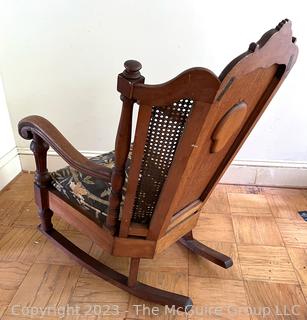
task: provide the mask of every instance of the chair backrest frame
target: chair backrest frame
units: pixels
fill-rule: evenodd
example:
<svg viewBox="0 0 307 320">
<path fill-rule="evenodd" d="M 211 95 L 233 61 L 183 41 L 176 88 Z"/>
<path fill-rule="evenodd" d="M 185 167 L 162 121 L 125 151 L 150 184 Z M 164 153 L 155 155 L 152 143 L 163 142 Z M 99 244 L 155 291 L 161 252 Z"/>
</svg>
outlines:
<svg viewBox="0 0 307 320">
<path fill-rule="evenodd" d="M 230 63 L 217 78 L 210 70 L 202 68 L 193 68 L 185 71 L 169 82 L 158 85 L 144 85 L 144 78 L 139 74 L 140 64 L 119 75 L 118 90 L 122 94 L 123 104 L 122 114 L 117 136 L 114 178 L 112 184 L 113 206 L 113 221 L 118 214 L 123 184 L 123 167 L 126 160 L 130 144 L 132 109 L 133 104 L 137 102 L 140 106 L 138 116 L 127 188 L 119 229 L 119 237 L 126 237 L 130 234 L 132 217 L 138 190 L 148 139 L 148 131 L 153 119 L 153 108 L 168 106 L 181 99 L 186 98 L 193 100 L 193 108 L 185 123 L 183 133 L 179 136 L 172 160 L 152 215 L 146 235 L 148 240 L 157 240 L 165 234 L 174 215 L 194 206 L 198 211 L 200 202 L 204 203 L 247 137 L 296 61 L 298 49 L 292 36 L 291 21 L 283 20 L 276 28 L 265 33 L 259 41 L 250 45 L 248 50 Z M 250 83 L 249 87 L 244 84 Z"/>
</svg>

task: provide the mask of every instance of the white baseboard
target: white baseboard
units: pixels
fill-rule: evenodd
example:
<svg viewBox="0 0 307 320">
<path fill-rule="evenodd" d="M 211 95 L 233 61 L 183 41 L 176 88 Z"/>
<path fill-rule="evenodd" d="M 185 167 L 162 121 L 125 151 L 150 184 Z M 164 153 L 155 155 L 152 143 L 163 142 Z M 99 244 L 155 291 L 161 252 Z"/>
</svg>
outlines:
<svg viewBox="0 0 307 320">
<path fill-rule="evenodd" d="M 221 180 L 222 183 L 237 184 L 266 186 L 289 187 L 307 187 L 307 162 L 264 161 L 234 160 L 232 164 L 225 173 Z M 32 152 L 29 148 L 18 148 L 18 152 L 20 156 L 21 163 L 23 171 L 35 171 L 35 164 Z M 55 151 L 51 150 L 48 153 L 48 170 L 53 171 L 58 169 L 68 164 L 57 155 Z M 92 157 L 104 152 L 102 151 L 79 151 L 87 157 Z"/>
<path fill-rule="evenodd" d="M 1 190 L 18 175 L 21 171 L 21 165 L 20 160 L 18 154 L 17 148 L 15 147 L 10 151 L 6 154 L 0 158 L 0 190 Z"/>
<path fill-rule="evenodd" d="M 33 155 L 33 152 L 29 149 L 31 148 L 26 148 L 22 147 L 24 148 L 18 148 L 18 153 L 20 158 L 22 169 L 22 170 L 27 172 L 30 171 L 32 172 L 35 171 L 35 163 Z M 48 170 L 50 171 L 54 171 L 68 165 L 54 150 L 50 149 L 49 151 L 48 149 L 47 160 Z M 104 153 L 104 151 L 78 151 L 80 152 L 86 157 L 88 158 L 96 156 L 100 154 Z"/>
<path fill-rule="evenodd" d="M 300 188 L 307 187 L 307 163 L 301 162 L 288 162 L 278 161 L 274 162 L 270 161 L 255 161 L 235 160 L 225 173 L 221 180 L 221 183 L 267 186 L 286 187 L 298 187 Z"/>
</svg>

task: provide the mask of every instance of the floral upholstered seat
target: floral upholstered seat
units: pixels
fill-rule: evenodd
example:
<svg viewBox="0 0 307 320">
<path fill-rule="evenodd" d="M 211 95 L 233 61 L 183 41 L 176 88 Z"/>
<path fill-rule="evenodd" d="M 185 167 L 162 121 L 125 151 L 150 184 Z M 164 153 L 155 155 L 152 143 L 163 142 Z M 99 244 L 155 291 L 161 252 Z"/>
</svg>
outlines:
<svg viewBox="0 0 307 320">
<path fill-rule="evenodd" d="M 81 208 L 83 213 L 89 218 L 98 224 L 103 226 L 107 215 L 109 203 L 109 198 L 111 191 L 111 184 L 90 176 L 84 174 L 69 166 L 63 168 L 51 173 L 52 185 L 71 203 Z M 92 158 L 91 160 L 99 164 L 112 168 L 114 165 L 115 155 L 113 150 L 112 152 L 105 153 Z M 127 160 L 125 173 L 126 179 L 123 191 L 123 200 L 124 200 L 127 182 L 128 172 L 130 164 L 131 152 L 130 152 Z"/>
</svg>

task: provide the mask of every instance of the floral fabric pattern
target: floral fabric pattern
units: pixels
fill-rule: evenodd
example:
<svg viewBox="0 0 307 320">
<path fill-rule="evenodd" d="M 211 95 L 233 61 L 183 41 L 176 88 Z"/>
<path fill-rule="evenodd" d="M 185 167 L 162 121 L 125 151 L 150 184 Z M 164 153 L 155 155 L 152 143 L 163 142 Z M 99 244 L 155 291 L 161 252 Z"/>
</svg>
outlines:
<svg viewBox="0 0 307 320">
<path fill-rule="evenodd" d="M 104 224 L 107 215 L 109 203 L 109 198 L 111 191 L 111 184 L 80 172 L 69 166 L 66 167 L 51 173 L 52 185 L 70 202 L 78 207 L 81 207 L 82 211 L 89 218 L 101 226 Z M 113 151 L 90 158 L 93 162 L 112 168 L 114 167 L 115 155 Z M 126 177 L 123 189 L 123 197 L 121 207 L 125 196 L 129 168 L 131 160 L 131 150 L 126 163 L 125 175 Z"/>
</svg>

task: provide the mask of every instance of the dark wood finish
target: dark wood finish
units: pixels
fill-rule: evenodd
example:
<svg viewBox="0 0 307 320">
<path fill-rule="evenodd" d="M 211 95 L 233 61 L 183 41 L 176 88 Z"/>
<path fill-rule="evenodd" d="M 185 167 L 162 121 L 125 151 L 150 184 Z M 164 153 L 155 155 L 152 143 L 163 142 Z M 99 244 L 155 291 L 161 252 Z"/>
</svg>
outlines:
<svg viewBox="0 0 307 320">
<path fill-rule="evenodd" d="M 142 106 L 139 112 L 138 117 L 132 156 L 132 162 L 130 168 L 129 175 L 129 179 L 123 209 L 122 218 L 119 233 L 119 237 L 127 237 L 129 232 L 129 227 L 131 223 L 131 219 L 133 211 L 134 203 L 137 190 L 138 179 L 142 161 L 145 143 L 145 139 L 142 138 L 147 135 L 146 134 L 148 126 L 150 120 L 151 110 L 151 106 Z"/>
<path fill-rule="evenodd" d="M 55 189 L 51 189 L 49 192 L 49 201 L 51 210 L 58 216 L 64 220 L 70 225 L 71 225 L 85 234 L 93 241 L 107 252 L 111 254 L 113 249 L 114 238 L 107 228 L 101 227 L 91 220 L 87 218 L 85 214 L 80 212 L 79 210 L 67 202 L 65 198 Z"/>
<path fill-rule="evenodd" d="M 200 212 L 196 212 L 170 230 L 166 232 L 166 234 L 157 241 L 156 250 L 156 254 L 157 254 L 163 251 L 182 237 L 195 227 L 198 221 L 199 216 Z"/>
<path fill-rule="evenodd" d="M 252 43 L 247 51 L 232 61 L 217 78 L 210 70 L 202 68 L 190 68 L 166 83 L 155 85 L 144 84 L 144 77 L 140 74 L 141 64 L 133 60 L 125 62 L 125 71 L 118 76 L 117 89 L 121 93 L 122 109 L 115 145 L 115 165 L 113 169 L 93 163 L 78 152 L 49 121 L 39 116 L 31 116 L 19 121 L 19 134 L 26 139 L 33 140 L 31 146 L 36 159 L 35 196 L 42 222 L 40 230 L 90 270 L 104 279 L 140 298 L 163 304 L 184 307 L 192 303 L 189 298 L 149 287 L 136 281 L 140 258 L 152 258 L 177 241 L 193 252 L 225 268 L 233 265 L 230 258 L 202 244 L 193 238 L 192 230 L 197 223 L 202 207 L 220 178 L 234 157 L 296 61 L 298 49 L 292 36 L 291 23 L 284 19 L 277 27 L 265 33 L 257 43 Z M 46 162 L 46 156 L 49 145 L 73 167 L 83 173 L 111 183 L 110 203 L 106 225 L 101 227 L 86 217 L 81 209 L 69 203 L 50 186 Z M 129 279 L 97 261 L 82 251 L 53 229 L 51 221 L 52 210 L 86 235 L 112 255 L 132 258 Z M 120 220 L 119 211 L 125 179 L 125 168 L 131 141 L 131 127 L 134 103 L 140 104 L 125 198 Z"/>
<path fill-rule="evenodd" d="M 112 172 L 110 168 L 99 165 L 93 162 L 85 157 L 72 146 L 68 141 L 49 121 L 42 117 L 38 116 L 30 116 L 21 120 L 18 125 L 19 132 L 21 136 L 25 139 L 29 140 L 33 139 L 33 135 L 35 134 L 40 137 L 43 141 L 54 149 L 66 162 L 77 170 L 83 173 L 100 179 L 108 182 L 111 181 L 111 174 Z"/>
<path fill-rule="evenodd" d="M 80 208 L 75 207 L 68 203 L 64 197 L 56 190 L 52 188 L 49 192 L 48 199 L 49 197 L 50 208 L 54 213 L 63 219 L 69 224 L 73 226 L 89 237 L 93 241 L 107 252 L 114 255 L 124 257 L 132 257 L 153 258 L 155 254 L 155 250 L 156 242 L 148 240 L 143 240 L 139 238 L 124 238 L 114 237 L 107 228 L 99 226 L 94 222 L 86 217 L 84 213 L 80 212 Z"/>
<path fill-rule="evenodd" d="M 116 256 L 142 258 L 153 258 L 155 254 L 156 242 L 154 241 L 144 239 L 140 238 L 131 237 L 127 238 L 118 237 L 114 237 L 113 248 L 112 254 Z"/>
<path fill-rule="evenodd" d="M 138 258 L 131 258 L 130 261 L 130 267 L 128 281 L 128 286 L 130 287 L 134 287 L 137 283 L 137 278 L 139 267 L 140 259 Z"/>
<path fill-rule="evenodd" d="M 223 117 L 218 123 L 214 130 L 211 138 L 212 140 L 212 144 L 210 150 L 213 153 L 221 151 L 232 136 L 236 132 L 243 122 L 247 112 L 247 105 L 243 100 L 233 106 Z"/>
<path fill-rule="evenodd" d="M 130 148 L 131 134 L 132 115 L 133 101 L 132 101 L 125 97 L 122 97 L 123 103 L 122 112 L 120 122 L 116 139 L 115 150 L 115 165 L 112 171 L 112 178 L 111 183 L 112 187 L 109 202 L 108 215 L 106 221 L 106 225 L 114 234 L 118 220 L 120 204 L 122 199 L 122 188 L 124 184 L 125 178 L 125 165 Z"/>
<path fill-rule="evenodd" d="M 231 258 L 213 249 L 206 246 L 193 238 L 192 231 L 180 239 L 179 240 L 178 242 L 194 253 L 201 256 L 217 265 L 218 265 L 226 269 L 231 267 L 233 264 L 233 262 Z"/>
<path fill-rule="evenodd" d="M 298 53 L 298 47 L 295 45 L 296 39 L 292 36 L 291 23 L 287 18 L 279 23 L 277 27 L 265 33 L 257 43 L 252 43 L 249 47 L 248 51 L 232 61 L 223 71 L 219 77 L 222 82 L 221 88 L 217 94 L 218 97 L 220 93 L 230 80 L 230 79 L 239 78 L 245 73 L 249 73 L 255 70 L 272 66 L 277 65 L 279 66 L 272 80 L 267 87 L 258 101 L 254 112 L 245 124 L 232 146 L 230 146 L 227 155 L 223 160 L 200 197 L 204 201 L 208 198 L 214 187 L 222 176 L 255 125 L 292 68 L 296 61 Z M 250 93 L 255 95 L 255 91 Z"/>
<path fill-rule="evenodd" d="M 285 21 L 276 32 L 272 32 L 270 37 L 266 36 L 259 41 L 258 49 L 253 52 L 249 51 L 245 54 L 231 67 L 227 67 L 228 73 L 219 79 L 221 82 L 211 105 L 198 101 L 187 124 L 184 135 L 181 140 L 166 182 L 164 186 L 151 221 L 148 239 L 157 239 L 165 234 L 173 214 L 197 199 L 206 200 L 213 188 L 220 178 L 265 109 L 267 105 L 295 62 L 297 54 L 297 46 L 292 42 L 291 23 Z M 216 125 L 231 108 L 243 99 L 248 107 L 245 119 L 237 131 L 227 142 L 224 148 L 220 152 L 210 153 L 211 138 Z M 220 99 L 220 94 L 232 78 L 232 84 Z M 199 105 L 203 106 L 197 109 Z"/>
<path fill-rule="evenodd" d="M 170 292 L 158 289 L 139 282 L 138 282 L 133 286 L 129 286 L 127 277 L 115 271 L 114 270 L 98 261 L 76 246 L 60 233 L 53 229 L 49 232 L 44 231 L 43 229 L 39 227 L 40 231 L 57 246 L 61 248 L 66 253 L 81 264 L 81 265 L 101 278 L 137 297 L 163 305 L 174 306 L 183 310 L 189 311 L 192 306 L 192 300 L 188 297 Z"/>
<path fill-rule="evenodd" d="M 48 188 L 50 182 L 50 178 L 47 167 L 47 152 L 49 148 L 48 144 L 39 136 L 37 134 L 33 134 L 33 139 L 31 143 L 30 147 L 34 155 L 36 164 L 35 178 L 34 187 L 36 204 L 37 204 L 39 216 L 40 216 L 41 224 L 42 229 L 46 231 L 52 230 L 53 226 L 51 220 L 53 213 L 49 207 Z"/>
<path fill-rule="evenodd" d="M 140 84 L 134 85 L 132 96 L 142 105 L 157 106 L 166 106 L 184 97 L 190 97 L 196 100 L 206 103 L 211 103 L 216 95 L 216 91 L 219 87 L 220 81 L 213 72 L 205 68 L 197 67 L 195 68 L 191 68 L 183 72 L 173 79 L 165 83 L 156 85 Z"/>
<path fill-rule="evenodd" d="M 129 232 L 128 230 L 129 236 L 135 236 L 142 237 L 146 238 L 146 237 L 148 233 L 148 228 L 145 226 L 141 224 L 137 223 L 131 223 L 129 227 Z"/>
<path fill-rule="evenodd" d="M 188 218 L 197 212 L 202 206 L 202 202 L 198 200 L 195 201 L 180 211 L 173 216 L 167 230 L 167 232 L 169 231 Z"/>
<path fill-rule="evenodd" d="M 109 202 L 108 215 L 106 221 L 106 226 L 114 233 L 116 230 L 116 226 L 118 221 L 120 205 L 122 198 L 122 190 L 125 180 L 125 166 L 130 148 L 131 140 L 131 135 L 132 119 L 134 99 L 130 98 L 130 95 L 126 96 L 124 90 L 121 95 L 121 99 L 123 102 L 121 116 L 117 133 L 115 145 L 115 165 L 112 171 L 112 179 L 111 183 L 112 187 Z M 142 67 L 140 63 L 133 60 L 125 61 L 125 71 L 118 76 L 118 84 L 124 85 L 130 86 L 136 83 L 144 82 L 144 78 L 139 71 Z M 119 85 L 117 89 L 121 90 L 121 86 Z"/>
</svg>

